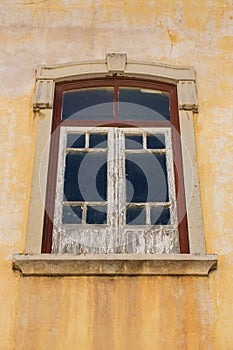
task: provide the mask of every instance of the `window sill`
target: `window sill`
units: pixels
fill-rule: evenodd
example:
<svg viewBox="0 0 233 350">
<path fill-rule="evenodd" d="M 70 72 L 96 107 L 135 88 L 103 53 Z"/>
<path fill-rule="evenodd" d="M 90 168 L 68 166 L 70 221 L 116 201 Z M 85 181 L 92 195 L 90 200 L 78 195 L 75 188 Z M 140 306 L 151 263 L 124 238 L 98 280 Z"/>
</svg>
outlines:
<svg viewBox="0 0 233 350">
<path fill-rule="evenodd" d="M 12 268 L 21 272 L 22 276 L 61 276 L 114 275 L 132 275 L 136 276 L 145 275 L 180 275 L 207 276 L 210 271 L 217 268 L 217 255 L 203 255 L 181 254 L 152 254 L 142 255 L 138 254 L 128 255 L 124 254 L 118 255 L 79 255 L 57 254 L 43 254 L 33 255 L 15 254 L 13 258 Z"/>
</svg>

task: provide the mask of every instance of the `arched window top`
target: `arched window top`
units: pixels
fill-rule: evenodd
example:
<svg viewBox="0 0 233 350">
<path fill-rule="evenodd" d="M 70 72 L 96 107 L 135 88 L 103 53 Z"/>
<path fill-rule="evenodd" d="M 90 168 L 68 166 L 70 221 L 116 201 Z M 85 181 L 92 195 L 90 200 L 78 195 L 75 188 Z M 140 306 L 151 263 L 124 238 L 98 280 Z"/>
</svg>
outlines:
<svg viewBox="0 0 233 350">
<path fill-rule="evenodd" d="M 171 84 L 154 82 L 149 80 L 113 77 L 115 78 L 107 78 L 80 80 L 69 82 L 60 82 L 56 83 L 56 87 L 54 104 L 55 108 L 54 122 L 53 127 L 55 128 L 62 123 L 69 124 L 96 126 L 110 124 L 122 124 L 138 126 L 169 126 L 171 123 L 179 131 L 177 99 L 177 87 Z"/>
<path fill-rule="evenodd" d="M 167 84 L 159 84 L 138 80 L 118 78 L 107 78 L 93 80 L 77 81 L 73 83 L 58 84 L 57 92 L 62 99 L 62 109 L 61 120 L 95 120 L 112 122 L 133 121 L 143 120 L 146 121 L 167 121 L 171 119 L 170 110 L 170 95 L 175 87 Z"/>
</svg>

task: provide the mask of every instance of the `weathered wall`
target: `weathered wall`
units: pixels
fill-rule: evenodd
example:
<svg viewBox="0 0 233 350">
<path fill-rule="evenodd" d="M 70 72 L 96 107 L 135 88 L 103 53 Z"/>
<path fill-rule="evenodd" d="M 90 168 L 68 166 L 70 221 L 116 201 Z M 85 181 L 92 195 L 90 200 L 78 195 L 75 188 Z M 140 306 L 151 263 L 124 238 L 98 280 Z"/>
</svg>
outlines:
<svg viewBox="0 0 233 350">
<path fill-rule="evenodd" d="M 1 213 L 0 256 L 1 267 L 0 302 L 0 350 L 94 349 L 101 350 L 116 349 L 191 349 L 232 349 L 233 302 L 231 280 L 233 269 L 233 183 L 232 179 L 233 167 L 233 119 L 232 110 L 233 72 L 232 59 L 233 33 L 232 29 L 233 5 L 231 0 L 199 0 L 195 1 L 177 0 L 132 0 L 128 1 L 98 0 L 1 0 L 0 7 L 0 66 L 1 83 L 0 88 L 1 104 L 0 109 L 1 157 Z M 65 278 L 31 277 L 23 278 L 11 270 L 12 253 L 24 251 L 36 126 L 32 111 L 35 69 L 38 64 L 55 64 L 90 59 L 103 59 L 105 52 L 126 51 L 129 58 L 179 65 L 192 65 L 196 68 L 199 105 L 199 113 L 195 121 L 207 253 L 219 253 L 219 269 L 206 277 L 118 277 L 114 278 L 80 277 Z"/>
</svg>

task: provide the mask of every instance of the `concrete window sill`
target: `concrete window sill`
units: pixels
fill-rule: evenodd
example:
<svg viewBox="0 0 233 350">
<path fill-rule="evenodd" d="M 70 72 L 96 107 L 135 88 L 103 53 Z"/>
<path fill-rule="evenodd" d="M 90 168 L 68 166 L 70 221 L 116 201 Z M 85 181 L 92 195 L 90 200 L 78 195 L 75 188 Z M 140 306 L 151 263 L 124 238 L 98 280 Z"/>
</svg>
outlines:
<svg viewBox="0 0 233 350">
<path fill-rule="evenodd" d="M 150 254 L 144 255 L 136 254 L 132 255 L 124 254 L 119 255 L 115 254 L 97 255 L 79 255 L 57 254 L 45 254 L 31 255 L 17 254 L 13 256 L 13 270 L 19 270 L 23 276 L 85 276 L 90 275 L 94 276 L 111 275 L 132 275 L 136 276 L 145 275 L 180 275 L 207 276 L 210 271 L 217 268 L 217 255 L 203 255 L 181 254 Z"/>
</svg>

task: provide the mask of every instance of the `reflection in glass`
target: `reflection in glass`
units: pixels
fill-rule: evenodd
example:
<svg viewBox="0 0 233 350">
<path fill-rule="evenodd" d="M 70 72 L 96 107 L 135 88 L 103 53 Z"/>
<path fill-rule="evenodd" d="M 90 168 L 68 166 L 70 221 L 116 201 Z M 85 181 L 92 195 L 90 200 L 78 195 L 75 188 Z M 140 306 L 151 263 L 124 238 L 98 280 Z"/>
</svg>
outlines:
<svg viewBox="0 0 233 350">
<path fill-rule="evenodd" d="M 147 202 L 148 194 L 148 183 L 146 175 L 141 167 L 137 163 L 137 161 L 138 157 L 134 158 L 135 155 L 128 154 L 130 155 L 126 155 L 125 172 L 126 170 L 126 200 L 128 203 L 131 202 Z M 129 158 L 133 159 L 133 161 L 129 160 Z M 141 155 L 138 156 L 141 157 Z"/>
<path fill-rule="evenodd" d="M 136 135 L 126 135 L 125 138 L 125 149 L 142 149 L 143 147 L 143 140 L 142 136 Z"/>
<path fill-rule="evenodd" d="M 84 148 L 85 146 L 85 134 L 68 134 L 67 137 L 67 148 Z"/>
<path fill-rule="evenodd" d="M 135 225 L 145 225 L 146 223 L 146 212 L 145 207 L 128 207 L 126 210 L 126 224 Z"/>
<path fill-rule="evenodd" d="M 169 208 L 165 207 L 152 207 L 150 211 L 151 219 L 151 224 L 154 225 L 163 225 L 170 224 L 170 212 Z"/>
<path fill-rule="evenodd" d="M 92 148 L 106 148 L 107 146 L 107 134 L 90 134 L 89 137 L 89 147 Z"/>
<path fill-rule="evenodd" d="M 122 120 L 170 120 L 169 94 L 170 93 L 153 90 L 140 88 L 125 88 L 123 87 L 119 89 L 119 119 Z"/>
<path fill-rule="evenodd" d="M 106 153 L 98 153 L 79 152 L 75 153 L 68 153 L 66 157 L 65 173 L 64 180 L 64 200 L 69 201 L 105 201 L 107 198 L 107 157 Z"/>
<path fill-rule="evenodd" d="M 147 153 L 143 154 L 126 154 L 125 170 L 126 172 L 126 202 L 167 202 L 168 200 L 167 170 L 166 169 L 166 159 L 165 155 L 157 154 L 150 154 Z"/>
<path fill-rule="evenodd" d="M 147 138 L 147 148 L 150 149 L 165 149 L 165 135 L 161 134 L 158 134 L 154 135 L 148 135 Z"/>
<path fill-rule="evenodd" d="M 87 209 L 87 223 L 90 224 L 106 224 L 107 222 L 107 207 L 105 206 L 88 206 Z"/>
<path fill-rule="evenodd" d="M 82 222 L 82 210 L 81 206 L 63 206 L 62 217 L 62 223 L 65 224 L 81 224 Z"/>
<path fill-rule="evenodd" d="M 75 91 L 68 91 L 63 94 L 62 115 L 63 120 L 69 119 L 70 120 L 109 120 L 113 119 L 113 109 L 114 93 L 114 89 L 109 87 L 103 87 L 99 88 L 80 89 Z"/>
</svg>

